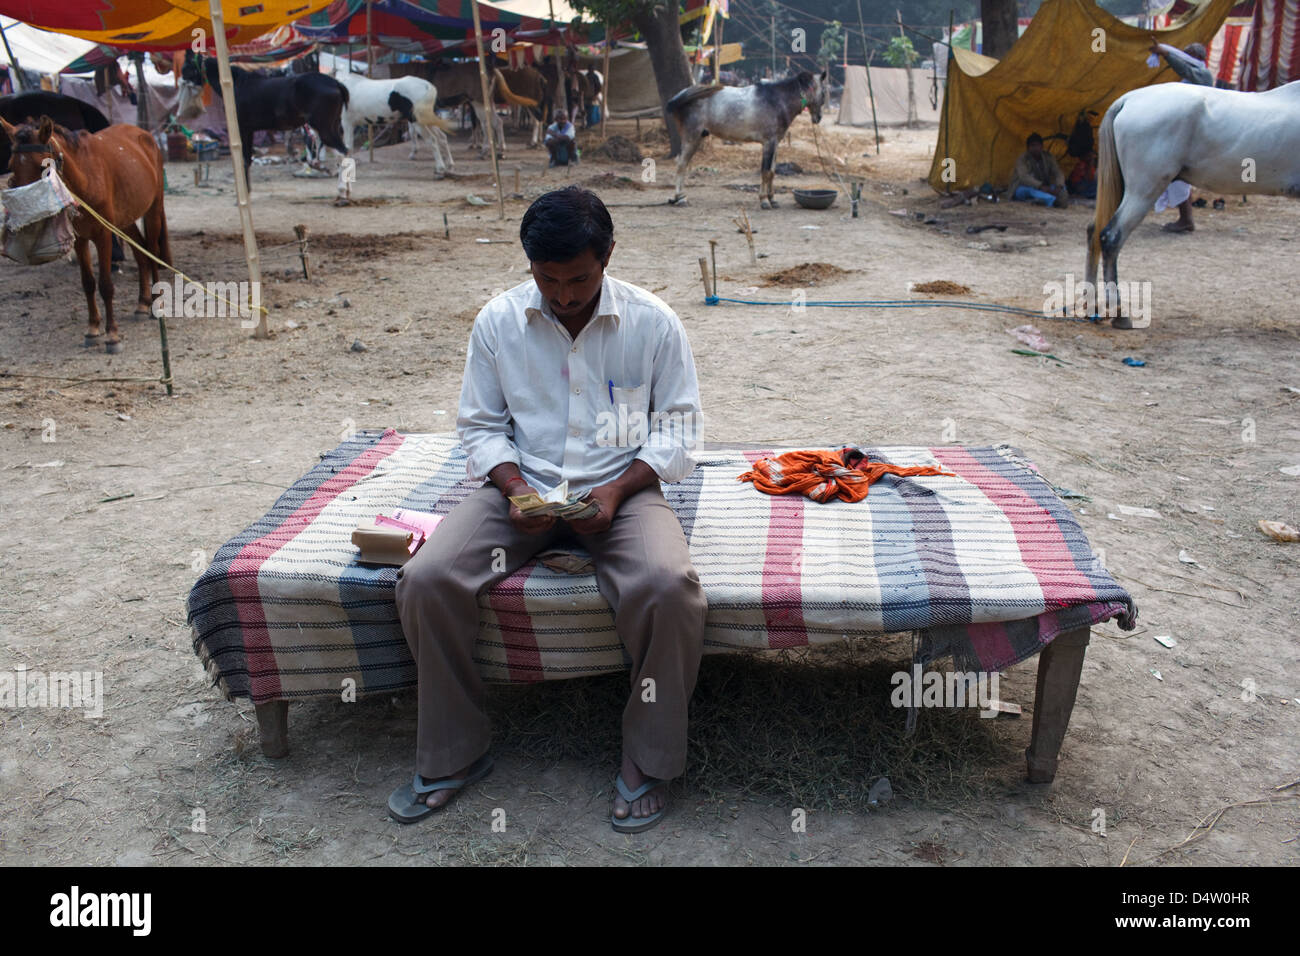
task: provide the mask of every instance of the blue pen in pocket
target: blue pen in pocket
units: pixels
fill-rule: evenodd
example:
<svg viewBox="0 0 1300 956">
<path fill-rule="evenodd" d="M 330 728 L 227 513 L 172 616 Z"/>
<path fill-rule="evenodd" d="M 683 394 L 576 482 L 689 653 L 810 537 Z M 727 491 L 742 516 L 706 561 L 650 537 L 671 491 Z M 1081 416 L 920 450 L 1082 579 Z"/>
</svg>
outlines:
<svg viewBox="0 0 1300 956">
<path fill-rule="evenodd" d="M 609 389 L 609 393 L 611 404 L 614 404 L 613 387 L 613 382 L 611 378 L 608 383 Z"/>
</svg>

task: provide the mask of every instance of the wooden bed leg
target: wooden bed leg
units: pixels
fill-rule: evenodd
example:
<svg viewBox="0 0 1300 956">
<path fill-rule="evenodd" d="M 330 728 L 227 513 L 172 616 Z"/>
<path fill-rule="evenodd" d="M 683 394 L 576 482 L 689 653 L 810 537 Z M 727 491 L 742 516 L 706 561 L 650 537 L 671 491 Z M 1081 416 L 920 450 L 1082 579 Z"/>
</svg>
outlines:
<svg viewBox="0 0 1300 956">
<path fill-rule="evenodd" d="M 262 750 L 264 755 L 269 758 L 281 758 L 288 754 L 288 731 L 287 716 L 289 701 L 278 700 L 255 705 Z"/>
<path fill-rule="evenodd" d="M 1090 627 L 1082 627 L 1060 634 L 1040 653 L 1030 746 L 1026 751 L 1028 779 L 1031 783 L 1051 783 L 1055 776 L 1060 748 L 1064 739 L 1075 702 L 1086 648 L 1090 639 Z"/>
</svg>

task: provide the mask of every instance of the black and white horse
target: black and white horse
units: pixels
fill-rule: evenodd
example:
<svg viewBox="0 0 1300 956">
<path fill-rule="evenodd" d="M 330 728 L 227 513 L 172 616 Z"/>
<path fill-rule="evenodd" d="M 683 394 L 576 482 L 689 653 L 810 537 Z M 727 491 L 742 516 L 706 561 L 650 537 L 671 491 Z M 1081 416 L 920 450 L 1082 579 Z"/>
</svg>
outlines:
<svg viewBox="0 0 1300 956">
<path fill-rule="evenodd" d="M 415 76 L 408 76 L 392 79 L 371 79 L 352 72 L 337 59 L 334 75 L 348 90 L 349 99 L 342 116 L 344 142 L 348 150 L 352 150 L 355 125 L 396 122 L 403 119 L 407 121 L 411 137 L 411 160 L 416 157 L 421 139 L 427 139 L 434 156 L 436 173 L 443 174 L 454 164 L 448 140 L 443 130 L 450 126 L 435 113 L 438 93 L 433 83 Z"/>
<path fill-rule="evenodd" d="M 316 71 L 286 76 L 273 76 L 232 67 L 236 111 L 242 143 L 246 178 L 250 169 L 253 155 L 253 132 L 259 130 L 289 130 L 307 123 L 319 133 L 324 144 L 346 154 L 341 118 L 349 99 L 348 89 L 337 80 Z M 177 112 L 180 119 L 192 118 L 202 112 L 201 90 L 205 81 L 220 95 L 221 90 L 216 59 L 187 52 L 182 70 L 182 93 Z"/>
<path fill-rule="evenodd" d="M 828 73 L 824 70 L 818 75 L 806 71 L 784 80 L 768 81 L 741 88 L 710 85 L 696 85 L 680 91 L 667 104 L 667 111 L 677 125 L 681 142 L 677 163 L 675 196 L 669 201 L 680 205 L 685 202 L 683 184 L 686 171 L 704 136 L 712 135 L 729 140 L 763 143 L 760 191 L 761 207 L 767 209 L 777 205 L 773 197 L 774 160 L 777 144 L 797 116 L 806 108 L 814 125 L 820 122 L 822 110 L 828 103 L 829 89 Z"/>
</svg>

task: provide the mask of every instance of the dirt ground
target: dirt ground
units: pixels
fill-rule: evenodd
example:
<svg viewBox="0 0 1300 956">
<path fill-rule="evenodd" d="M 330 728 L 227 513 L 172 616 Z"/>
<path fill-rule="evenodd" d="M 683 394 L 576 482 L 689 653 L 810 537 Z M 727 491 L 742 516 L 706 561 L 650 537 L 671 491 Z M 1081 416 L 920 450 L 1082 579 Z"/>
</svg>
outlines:
<svg viewBox="0 0 1300 956">
<path fill-rule="evenodd" d="M 1124 251 L 1120 279 L 1151 281 L 1152 324 L 1146 331 L 974 311 L 705 306 L 696 261 L 716 238 L 721 294 L 772 301 L 907 298 L 911 282 L 968 285 L 962 299 L 1043 309 L 1044 284 L 1082 271 L 1088 210 L 1001 204 L 943 210 L 925 182 L 935 131 L 889 131 L 877 156 L 870 133 L 800 120 L 778 155 L 806 172 L 777 178 L 779 210 L 757 210 L 758 146 L 711 143 L 695 158 L 685 209 L 664 206 L 673 178 L 662 138 L 641 143 L 656 165 L 600 163 L 553 171 L 515 133 L 501 172 L 511 197 L 498 221 L 490 166 L 455 142 L 455 176 L 436 181 L 430 158 L 408 159 L 405 144 L 359 159 L 353 207 L 333 208 L 334 180 L 295 179 L 287 165 L 254 168 L 254 199 L 273 338 L 256 341 L 232 319 L 176 319 L 169 324 L 175 396 L 162 391 L 156 324 L 126 316 L 124 353 L 83 350 L 84 306 L 75 265 L 0 266 L 0 437 L 7 522 L 0 530 L 0 671 L 103 670 L 106 713 L 97 721 L 66 710 L 0 709 L 0 862 L 107 864 L 374 863 L 818 863 L 1143 865 L 1294 864 L 1300 856 L 1299 754 L 1300 664 L 1296 641 L 1299 544 L 1275 544 L 1255 528 L 1261 518 L 1300 524 L 1300 477 L 1279 470 L 1300 463 L 1299 207 L 1272 198 L 1197 210 L 1194 235 L 1166 235 L 1152 215 Z M 350 428 L 452 429 L 470 323 L 487 297 L 526 278 L 517 224 L 530 198 L 569 180 L 594 185 L 612 207 L 618 242 L 610 272 L 656 292 L 677 310 L 692 337 L 710 441 L 1018 444 L 1054 483 L 1089 497 L 1072 501 L 1092 542 L 1141 608 L 1138 629 L 1095 628 L 1057 780 L 1046 788 L 1023 783 L 1036 663 L 1008 671 L 1001 696 L 1026 706 L 1022 720 L 980 721 L 953 735 L 965 715 L 927 712 L 910 764 L 797 750 L 859 707 L 856 686 L 832 675 L 834 703 L 809 710 L 768 686 L 742 659 L 706 658 L 697 697 L 691 762 L 664 825 L 640 837 L 616 836 L 606 823 L 616 750 L 618 684 L 579 681 L 492 692 L 501 734 L 495 773 L 435 818 L 405 829 L 386 819 L 385 798 L 412 770 L 415 693 L 290 708 L 290 756 L 275 762 L 260 754 L 249 702 L 226 702 L 203 675 L 184 622 L 186 593 L 217 548 L 256 518 Z M 204 281 L 245 279 L 230 168 L 223 163 L 197 188 L 189 164 L 170 164 L 167 208 L 177 265 Z M 824 213 L 796 208 L 788 189 L 827 186 L 827 168 L 866 180 L 860 218 L 850 218 L 845 196 Z M 780 762 L 743 720 L 790 719 L 812 728 Z M 1033 320 L 1063 363 L 1019 354 L 1008 329 Z M 303 281 L 289 242 L 296 222 L 311 227 L 314 279 Z M 869 809 L 865 791 L 882 772 L 895 781 L 893 802 Z M 725 766 L 701 742 L 710 733 L 738 741 Z M 743 206 L 755 226 L 756 265 L 733 221 Z M 766 277 L 811 263 L 806 288 Z M 118 280 L 119 304 L 131 307 L 134 267 Z M 865 650 L 905 662 L 905 640 Z M 889 694 L 883 679 L 862 691 L 875 707 Z M 795 807 L 808 811 L 806 834 L 790 830 Z M 1158 518 L 1121 515 L 1120 505 L 1156 509 Z M 491 831 L 493 809 L 507 809 L 506 832 Z M 916 760 L 947 775 L 928 786 Z M 901 738 L 901 712 L 882 726 Z M 994 221 L 1007 231 L 965 232 Z"/>
</svg>

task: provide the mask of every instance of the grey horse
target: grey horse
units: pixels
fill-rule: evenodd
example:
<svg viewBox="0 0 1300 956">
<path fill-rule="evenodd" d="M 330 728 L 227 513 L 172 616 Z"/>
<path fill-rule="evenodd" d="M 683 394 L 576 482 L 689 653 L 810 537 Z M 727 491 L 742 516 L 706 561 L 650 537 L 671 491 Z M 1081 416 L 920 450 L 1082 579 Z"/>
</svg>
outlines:
<svg viewBox="0 0 1300 956">
<path fill-rule="evenodd" d="M 819 123 L 829 95 L 828 73 L 824 69 L 820 75 L 805 71 L 786 79 L 764 82 L 741 88 L 710 85 L 691 86 L 677 93 L 667 104 L 667 111 L 679 129 L 681 148 L 677 161 L 675 194 L 670 203 L 685 204 L 683 184 L 686 171 L 704 136 L 712 135 L 731 140 L 763 143 L 760 191 L 761 208 L 768 209 L 777 205 L 773 196 L 774 161 L 777 144 L 798 114 L 807 107 L 813 124 Z"/>
</svg>

